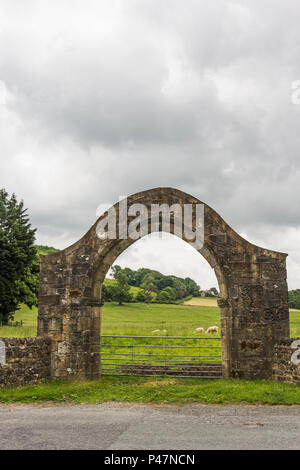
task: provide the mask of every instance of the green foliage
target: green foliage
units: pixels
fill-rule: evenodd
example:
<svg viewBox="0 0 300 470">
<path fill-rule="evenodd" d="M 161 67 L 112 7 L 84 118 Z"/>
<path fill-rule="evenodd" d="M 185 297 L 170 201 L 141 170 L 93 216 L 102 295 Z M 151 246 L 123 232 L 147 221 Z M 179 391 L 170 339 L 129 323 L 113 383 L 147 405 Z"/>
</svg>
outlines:
<svg viewBox="0 0 300 470">
<path fill-rule="evenodd" d="M 106 302 L 110 302 L 114 300 L 115 294 L 114 283 L 103 283 L 102 288 L 102 299 Z"/>
<path fill-rule="evenodd" d="M 25 269 L 23 278 L 17 281 L 16 282 L 16 293 L 20 303 L 22 302 L 30 308 L 37 306 L 37 302 L 39 279 L 39 263 L 37 257 L 35 257 L 30 266 Z"/>
<path fill-rule="evenodd" d="M 196 297 L 200 296 L 200 288 L 196 283 L 195 281 L 188 277 L 184 279 L 184 281 L 186 288 L 187 293 L 186 296 L 190 295 L 194 297 Z"/>
<path fill-rule="evenodd" d="M 210 291 L 214 296 L 218 296 L 218 292 L 216 288 L 214 287 L 213 286 L 210 290 Z"/>
<path fill-rule="evenodd" d="M 5 189 L 1 189 L 0 192 L 0 321 L 5 324 L 12 318 L 20 303 L 22 302 L 30 306 L 36 305 L 37 299 L 37 287 L 36 278 L 37 266 L 36 249 L 34 245 L 35 235 L 36 229 L 32 229 L 23 201 L 18 202 L 14 193 L 10 198 Z"/>
<path fill-rule="evenodd" d="M 215 297 L 219 296 L 219 294 L 216 288 L 214 287 L 213 287 L 208 290 L 204 291 L 205 293 L 205 297 Z"/>
<path fill-rule="evenodd" d="M 144 291 L 142 290 L 140 290 L 136 295 L 135 300 L 137 301 L 135 302 L 139 302 L 143 303 L 147 302 L 148 299 Z"/>
<path fill-rule="evenodd" d="M 289 306 L 289 308 L 298 309 L 300 309 L 300 289 L 295 289 L 297 290 L 292 290 L 288 292 Z"/>
<path fill-rule="evenodd" d="M 172 288 L 175 290 L 176 294 L 176 299 L 182 299 L 188 294 L 186 286 L 183 280 L 176 278 L 174 278 L 173 285 L 174 286 L 170 288 Z"/>
<path fill-rule="evenodd" d="M 39 276 L 39 256 L 48 254 L 57 251 L 54 247 L 38 245 L 34 245 L 35 235 L 36 229 L 32 229 L 23 201 L 18 202 L 14 193 L 11 198 L 3 188 L 0 192 L 0 323 L 5 324 L 14 317 L 15 312 L 19 309 L 21 302 L 31 308 L 37 305 L 38 286 Z"/>
<path fill-rule="evenodd" d="M 59 251 L 59 250 L 53 247 L 51 247 L 44 245 L 35 245 L 37 251 L 37 255 L 39 256 L 46 255 Z"/>
<path fill-rule="evenodd" d="M 128 283 L 128 279 L 126 275 L 123 271 L 119 266 L 115 266 L 112 268 L 115 281 L 117 282 L 110 287 L 110 292 L 111 300 L 117 301 L 121 306 L 125 302 L 129 302 L 133 300 L 132 294 L 130 292 L 130 287 Z"/>
<path fill-rule="evenodd" d="M 152 300 L 152 293 L 157 291 L 158 290 L 156 285 L 154 276 L 152 273 L 148 273 L 143 279 L 143 281 L 140 285 L 140 286 L 143 290 L 144 295 L 146 303 L 150 303 Z"/>
<path fill-rule="evenodd" d="M 134 286 L 138 285 L 137 284 L 136 278 L 135 275 L 136 272 L 130 268 L 126 267 L 128 268 L 124 268 L 123 271 L 125 274 L 127 276 L 129 285 Z"/>
<path fill-rule="evenodd" d="M 157 271 L 146 268 L 141 268 L 135 271 L 127 267 L 123 269 L 119 266 L 114 266 L 114 272 L 123 272 L 126 276 L 128 280 L 128 284 L 133 287 L 142 289 L 143 293 L 138 292 L 133 300 L 140 302 L 156 302 L 167 303 L 181 301 L 188 296 L 200 296 L 200 287 L 190 278 L 181 278 L 171 275 L 166 276 Z M 114 287 L 106 285 L 103 291 L 103 296 L 104 300 L 115 300 L 114 293 Z"/>
<path fill-rule="evenodd" d="M 177 298 L 177 293 L 176 289 L 168 286 L 160 291 L 157 296 L 157 302 L 164 303 L 170 303 L 176 300 Z"/>
<path fill-rule="evenodd" d="M 146 291 L 155 292 L 157 292 L 158 289 L 155 282 L 155 278 L 153 274 L 152 273 L 148 273 L 143 279 L 143 281 L 140 285 L 140 287 Z"/>
</svg>

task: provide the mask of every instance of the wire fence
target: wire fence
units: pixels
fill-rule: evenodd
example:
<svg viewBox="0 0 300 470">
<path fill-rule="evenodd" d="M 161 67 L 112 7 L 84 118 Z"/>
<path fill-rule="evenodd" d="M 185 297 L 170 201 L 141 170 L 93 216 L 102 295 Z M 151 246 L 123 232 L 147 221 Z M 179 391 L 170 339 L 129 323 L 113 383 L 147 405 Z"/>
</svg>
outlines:
<svg viewBox="0 0 300 470">
<path fill-rule="evenodd" d="M 0 327 L 5 326 L 15 327 L 19 327 L 23 326 L 23 322 L 22 320 L 20 321 L 9 321 L 5 323 L 1 321 L 0 322 Z"/>
</svg>

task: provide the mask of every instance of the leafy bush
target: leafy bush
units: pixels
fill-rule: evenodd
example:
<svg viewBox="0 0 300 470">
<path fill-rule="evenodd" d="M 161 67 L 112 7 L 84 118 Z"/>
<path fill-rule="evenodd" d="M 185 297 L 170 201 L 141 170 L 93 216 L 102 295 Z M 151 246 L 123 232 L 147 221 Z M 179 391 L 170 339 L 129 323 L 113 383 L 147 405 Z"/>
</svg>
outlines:
<svg viewBox="0 0 300 470">
<path fill-rule="evenodd" d="M 173 302 L 177 300 L 183 299 L 189 295 L 194 296 L 200 296 L 200 287 L 190 278 L 181 278 L 171 275 L 164 275 L 158 271 L 145 268 L 141 268 L 135 271 L 127 267 L 122 269 L 121 267 L 116 265 L 112 268 L 118 273 L 122 272 L 126 275 L 129 285 L 135 287 L 140 287 L 144 292 L 135 297 L 135 301 L 147 302 L 151 302 L 153 301 L 166 303 L 167 302 Z"/>
<path fill-rule="evenodd" d="M 293 290 L 289 291 L 288 295 L 289 303 L 289 307 L 292 308 L 296 309 L 300 309 L 300 289 L 295 289 L 297 290 Z"/>
</svg>

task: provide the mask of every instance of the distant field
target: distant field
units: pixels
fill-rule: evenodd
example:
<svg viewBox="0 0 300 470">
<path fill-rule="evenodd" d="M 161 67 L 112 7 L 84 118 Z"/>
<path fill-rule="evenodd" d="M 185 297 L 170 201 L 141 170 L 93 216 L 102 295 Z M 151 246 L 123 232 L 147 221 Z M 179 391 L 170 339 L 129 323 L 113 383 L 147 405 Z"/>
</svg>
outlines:
<svg viewBox="0 0 300 470">
<path fill-rule="evenodd" d="M 193 298 L 185 302 L 184 301 L 184 305 L 196 306 L 200 306 L 205 307 L 203 306 L 212 307 L 217 307 L 217 300 L 216 298 L 202 297 L 193 297 Z"/>
<path fill-rule="evenodd" d="M 176 335 L 189 336 L 196 335 L 195 328 L 200 327 L 206 328 L 213 325 L 219 325 L 220 321 L 219 309 L 215 307 L 192 307 L 180 305 L 145 304 L 139 303 L 126 304 L 121 306 L 115 303 L 106 303 L 103 309 L 102 322 L 102 334 L 133 334 L 146 335 L 157 329 L 166 329 L 168 335 Z"/>
</svg>

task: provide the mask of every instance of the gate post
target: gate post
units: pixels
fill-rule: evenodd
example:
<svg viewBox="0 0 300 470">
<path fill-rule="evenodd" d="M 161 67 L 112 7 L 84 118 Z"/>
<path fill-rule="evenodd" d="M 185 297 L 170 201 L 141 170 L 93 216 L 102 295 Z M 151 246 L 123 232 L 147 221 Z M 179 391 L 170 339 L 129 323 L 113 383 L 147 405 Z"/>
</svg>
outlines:
<svg viewBox="0 0 300 470">
<path fill-rule="evenodd" d="M 87 380 L 100 378 L 100 319 L 102 300 L 91 296 L 91 292 L 89 276 L 85 274 L 90 266 L 83 263 L 67 264 L 64 252 L 59 252 L 41 258 L 39 301 L 38 336 L 46 335 L 51 338 L 51 377 L 63 379 L 69 378 Z"/>
</svg>

